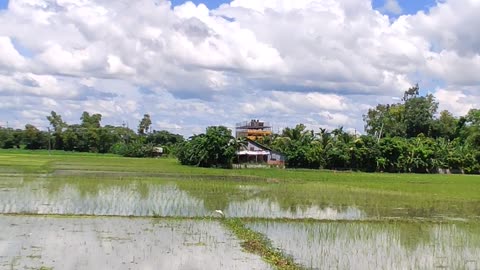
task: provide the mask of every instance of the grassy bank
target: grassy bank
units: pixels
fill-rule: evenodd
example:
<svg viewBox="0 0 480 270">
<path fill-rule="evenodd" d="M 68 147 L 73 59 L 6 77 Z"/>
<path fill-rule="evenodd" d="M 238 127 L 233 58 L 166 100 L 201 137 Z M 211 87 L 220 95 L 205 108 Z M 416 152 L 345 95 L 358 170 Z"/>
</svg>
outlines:
<svg viewBox="0 0 480 270">
<path fill-rule="evenodd" d="M 287 256 L 278 250 L 273 247 L 267 238 L 263 235 L 253 230 L 248 228 L 243 224 L 241 220 L 237 219 L 224 219 L 223 223 L 227 229 L 231 231 L 236 237 L 242 241 L 242 247 L 247 251 L 251 253 L 256 254 L 260 256 L 267 262 L 279 270 L 299 270 L 304 269 L 299 265 L 294 263 L 293 259 Z"/>
</svg>

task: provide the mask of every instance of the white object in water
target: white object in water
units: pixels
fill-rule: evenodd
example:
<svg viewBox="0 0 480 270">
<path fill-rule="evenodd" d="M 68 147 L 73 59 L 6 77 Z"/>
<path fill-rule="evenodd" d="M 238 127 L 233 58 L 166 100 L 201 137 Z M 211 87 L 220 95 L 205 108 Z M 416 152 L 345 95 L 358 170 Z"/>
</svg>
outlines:
<svg viewBox="0 0 480 270">
<path fill-rule="evenodd" d="M 223 217 L 225 217 L 225 213 L 224 215 L 223 211 L 219 210 L 215 210 L 215 214 L 216 213 L 222 216 Z"/>
</svg>

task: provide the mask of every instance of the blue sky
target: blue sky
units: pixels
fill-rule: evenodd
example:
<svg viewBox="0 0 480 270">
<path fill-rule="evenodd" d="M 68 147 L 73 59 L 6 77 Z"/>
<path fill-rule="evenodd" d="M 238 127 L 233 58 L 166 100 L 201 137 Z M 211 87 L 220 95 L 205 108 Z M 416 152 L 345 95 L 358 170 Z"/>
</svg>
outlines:
<svg viewBox="0 0 480 270">
<path fill-rule="evenodd" d="M 399 0 L 397 1 L 403 10 L 404 15 L 405 14 L 414 14 L 418 12 L 419 10 L 423 10 L 425 11 L 436 4 L 436 0 Z M 385 4 L 385 0 L 373 0 L 373 5 L 375 8 L 379 8 L 383 6 Z"/>
<path fill-rule="evenodd" d="M 209 8 L 215 8 L 219 6 L 223 3 L 227 3 L 230 1 L 220 0 L 193 0 L 192 2 L 196 3 L 197 4 L 202 3 L 206 4 Z M 178 5 L 188 1 L 182 0 L 174 0 L 172 1 L 171 1 L 173 5 Z"/>
<path fill-rule="evenodd" d="M 429 7 L 435 5 L 436 1 L 434 0 L 398 0 L 399 5 L 403 8 L 404 13 L 409 14 L 413 14 L 420 10 L 428 10 Z M 193 0 L 191 1 L 197 4 L 202 3 L 206 4 L 210 8 L 215 8 L 219 6 L 223 3 L 230 2 L 226 0 Z M 385 4 L 385 0 L 373 0 L 373 6 L 376 8 L 381 8 Z M 174 5 L 178 5 L 187 1 L 183 0 L 174 0 L 170 2 Z M 0 0 L 1 2 L 6 0 Z"/>
<path fill-rule="evenodd" d="M 0 9 L 5 9 L 8 5 L 8 0 L 0 0 Z"/>
</svg>

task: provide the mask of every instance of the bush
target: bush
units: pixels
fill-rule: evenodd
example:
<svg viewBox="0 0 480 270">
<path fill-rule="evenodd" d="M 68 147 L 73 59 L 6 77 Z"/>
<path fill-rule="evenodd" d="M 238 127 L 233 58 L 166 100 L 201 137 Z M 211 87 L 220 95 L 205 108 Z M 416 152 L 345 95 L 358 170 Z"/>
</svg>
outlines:
<svg viewBox="0 0 480 270">
<path fill-rule="evenodd" d="M 126 157 L 153 157 L 154 155 L 154 145 L 152 144 L 142 144 L 141 142 L 135 141 L 137 142 L 132 142 L 127 144 L 125 143 L 118 143 L 112 146 L 111 151 L 112 153 L 120 155 Z"/>
<path fill-rule="evenodd" d="M 230 130 L 222 126 L 217 127 L 208 127 L 205 135 L 203 134 L 193 136 L 187 141 L 183 143 L 178 147 L 177 156 L 180 162 L 184 165 L 190 165 L 202 167 L 211 167 L 232 168 L 232 162 L 236 154 L 237 147 L 235 143 L 235 138 L 232 137 Z"/>
</svg>

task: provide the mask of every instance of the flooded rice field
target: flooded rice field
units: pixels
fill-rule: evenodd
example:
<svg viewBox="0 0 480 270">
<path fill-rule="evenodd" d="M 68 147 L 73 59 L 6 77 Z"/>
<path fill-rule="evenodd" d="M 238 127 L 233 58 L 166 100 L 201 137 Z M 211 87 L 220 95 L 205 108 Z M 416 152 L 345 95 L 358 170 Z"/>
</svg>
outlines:
<svg viewBox="0 0 480 270">
<path fill-rule="evenodd" d="M 281 201 L 266 197 L 257 197 L 258 193 L 265 192 L 265 188 L 260 186 L 239 184 L 222 188 L 221 184 L 217 182 L 218 187 L 211 190 L 209 185 L 202 189 L 202 182 L 196 183 L 184 180 L 121 180 L 51 179 L 44 177 L 38 177 L 28 180 L 21 176 L 15 177 L 9 176 L 8 181 L 0 180 L 0 213 L 7 214 L 45 214 L 68 215 L 123 216 L 131 216 L 144 217 L 150 216 L 161 217 L 208 217 L 213 215 L 214 211 L 220 209 L 229 217 L 287 218 L 292 219 L 306 218 L 319 219 L 343 219 L 352 220 L 364 218 L 364 213 L 353 206 L 342 207 L 326 206 L 299 203 L 292 206 L 284 207 Z M 197 185 L 196 189 L 188 185 Z M 228 192 L 236 194 L 229 196 Z"/>
<path fill-rule="evenodd" d="M 238 241 L 217 222 L 213 221 L 189 220 L 166 220 L 134 218 L 70 218 L 0 216 L 0 269 L 53 269 L 216 269 L 272 269 L 258 256 L 243 252 Z"/>
<path fill-rule="evenodd" d="M 250 178 L 219 176 L 182 176 L 154 174 L 66 171 L 59 171 L 51 174 L 25 174 L 8 172 L 0 173 L 0 269 L 248 269 L 272 269 L 269 260 L 245 251 L 238 233 L 225 228 L 224 219 L 240 218 L 246 227 L 265 236 L 271 248 L 293 258 L 294 262 L 308 269 L 480 269 L 480 205 L 478 201 L 459 201 L 439 200 L 395 192 L 375 192 L 359 189 L 340 188 L 326 183 L 291 183 Z"/>
<path fill-rule="evenodd" d="M 309 222 L 305 223 L 295 222 L 264 221 L 247 223 L 248 227 L 265 235 L 271 240 L 274 247 L 278 248 L 308 269 L 480 269 L 480 224 L 444 224 L 412 223 L 381 223 L 359 222 L 348 223 L 330 222 Z"/>
<path fill-rule="evenodd" d="M 410 197 L 394 194 L 375 194 L 359 191 L 350 191 L 326 185 L 303 185 L 270 183 L 263 181 L 249 181 L 217 179 L 197 180 L 178 178 L 158 178 L 123 176 L 111 177 L 72 177 L 53 175 L 0 174 L 0 214 L 59 214 L 70 215 L 182 217 L 208 217 L 216 210 L 222 210 L 227 217 L 271 218 L 331 220 L 369 220 L 406 218 L 410 219 L 465 220 L 478 220 L 480 215 L 480 204 L 475 202 L 452 203 L 448 201 L 437 201 L 425 200 L 420 197 Z"/>
</svg>

